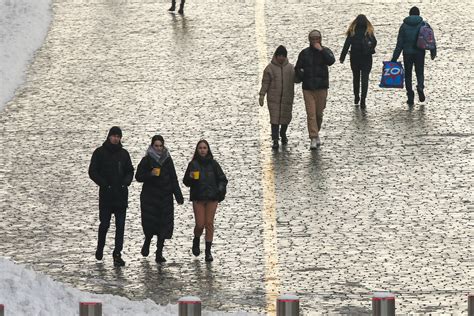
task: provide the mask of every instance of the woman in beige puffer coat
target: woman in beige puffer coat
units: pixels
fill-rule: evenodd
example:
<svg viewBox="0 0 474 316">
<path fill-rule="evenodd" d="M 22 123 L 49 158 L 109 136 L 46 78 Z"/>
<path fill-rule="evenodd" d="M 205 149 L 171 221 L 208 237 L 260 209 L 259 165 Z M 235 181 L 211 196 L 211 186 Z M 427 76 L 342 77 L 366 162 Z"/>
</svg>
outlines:
<svg viewBox="0 0 474 316">
<path fill-rule="evenodd" d="M 287 129 L 292 117 L 292 111 L 294 95 L 294 85 L 295 81 L 294 66 L 288 62 L 286 47 L 280 45 L 276 50 L 271 61 L 265 69 L 263 75 L 261 88 L 259 94 L 260 95 L 259 102 L 260 106 L 263 106 L 265 94 L 267 94 L 267 102 L 270 115 L 270 120 L 272 131 L 272 139 L 273 143 L 272 148 L 279 148 L 279 135 L 281 138 L 282 145 L 286 145 L 288 141 L 286 134 Z"/>
</svg>

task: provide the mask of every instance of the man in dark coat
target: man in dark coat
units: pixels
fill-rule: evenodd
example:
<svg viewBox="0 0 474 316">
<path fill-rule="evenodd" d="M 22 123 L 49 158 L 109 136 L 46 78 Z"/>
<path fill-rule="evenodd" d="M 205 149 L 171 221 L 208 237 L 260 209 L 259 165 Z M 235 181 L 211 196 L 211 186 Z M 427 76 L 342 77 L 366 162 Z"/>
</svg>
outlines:
<svg viewBox="0 0 474 316">
<path fill-rule="evenodd" d="M 116 230 L 115 239 L 115 247 L 113 251 L 114 266 L 124 266 L 125 263 L 121 257 L 121 253 L 123 246 L 126 211 L 128 204 L 128 187 L 131 183 L 134 174 L 134 170 L 129 153 L 123 147 L 121 143 L 122 132 L 119 127 L 115 126 L 110 129 L 106 140 L 101 147 L 97 148 L 93 153 L 89 168 L 89 176 L 99 187 L 99 215 L 100 223 L 99 228 L 97 249 L 95 254 L 96 260 L 102 260 L 103 256 L 103 249 L 105 245 L 106 235 L 109 227 L 112 214 L 115 215 Z"/>
<path fill-rule="evenodd" d="M 404 19 L 398 33 L 397 42 L 391 61 L 396 62 L 403 50 L 403 58 L 405 73 L 405 83 L 407 94 L 407 105 L 414 106 L 414 93 L 412 85 L 412 71 L 414 66 L 417 79 L 417 90 L 420 102 L 425 102 L 424 85 L 424 70 L 425 50 L 420 49 L 416 46 L 419 30 L 423 23 L 423 19 L 420 15 L 420 10 L 415 6 L 409 10 L 409 16 Z M 431 59 L 434 60 L 437 54 L 436 49 L 430 50 Z"/>
<path fill-rule="evenodd" d="M 310 141 L 310 149 L 316 149 L 321 143 L 319 135 L 323 119 L 323 114 L 326 104 L 327 96 L 329 85 L 329 71 L 328 66 L 334 64 L 335 58 L 331 50 L 321 44 L 322 38 L 321 34 L 317 29 L 310 32 L 308 37 L 310 45 L 301 51 L 295 66 L 295 73 L 297 77 L 302 83 L 303 94 L 307 115 L 307 120 L 308 130 Z"/>
</svg>

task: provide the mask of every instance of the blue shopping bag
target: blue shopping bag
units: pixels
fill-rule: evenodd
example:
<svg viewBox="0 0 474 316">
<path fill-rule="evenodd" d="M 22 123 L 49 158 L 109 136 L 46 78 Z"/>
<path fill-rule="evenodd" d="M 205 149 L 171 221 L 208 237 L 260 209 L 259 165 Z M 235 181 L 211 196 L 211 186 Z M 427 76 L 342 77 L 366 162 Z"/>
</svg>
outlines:
<svg viewBox="0 0 474 316">
<path fill-rule="evenodd" d="M 404 70 L 401 62 L 383 61 L 383 69 L 381 79 L 379 86 L 383 88 L 404 88 Z"/>
</svg>

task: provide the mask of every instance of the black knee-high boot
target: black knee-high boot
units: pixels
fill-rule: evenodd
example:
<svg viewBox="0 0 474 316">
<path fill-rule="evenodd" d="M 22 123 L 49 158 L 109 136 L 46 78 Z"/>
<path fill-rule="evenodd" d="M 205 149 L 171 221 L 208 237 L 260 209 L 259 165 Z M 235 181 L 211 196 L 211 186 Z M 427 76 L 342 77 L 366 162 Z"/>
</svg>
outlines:
<svg viewBox="0 0 474 316">
<path fill-rule="evenodd" d="M 172 2 L 170 9 L 167 11 L 175 11 L 176 3 L 176 2 L 177 1 L 173 0 L 172 0 L 171 4 Z"/>
<path fill-rule="evenodd" d="M 162 263 L 167 261 L 166 260 L 163 256 L 163 250 L 165 239 L 158 238 L 157 249 L 156 253 L 156 257 L 155 261 L 158 263 Z"/>
<path fill-rule="evenodd" d="M 213 258 L 211 252 L 212 242 L 210 241 L 206 241 L 205 246 L 205 261 L 208 262 L 212 262 L 213 260 Z"/>
</svg>

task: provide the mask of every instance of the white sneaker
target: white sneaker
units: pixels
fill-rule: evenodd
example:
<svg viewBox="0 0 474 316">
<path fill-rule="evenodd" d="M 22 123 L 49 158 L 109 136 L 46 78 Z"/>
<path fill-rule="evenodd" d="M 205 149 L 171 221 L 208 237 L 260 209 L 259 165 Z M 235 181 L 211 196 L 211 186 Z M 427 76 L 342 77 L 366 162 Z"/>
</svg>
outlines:
<svg viewBox="0 0 474 316">
<path fill-rule="evenodd" d="M 312 150 L 317 148 L 317 140 L 316 138 L 312 138 L 310 144 L 310 149 Z"/>
<path fill-rule="evenodd" d="M 317 136 L 316 139 L 316 144 L 318 147 L 321 146 L 321 141 L 319 136 Z"/>
</svg>

